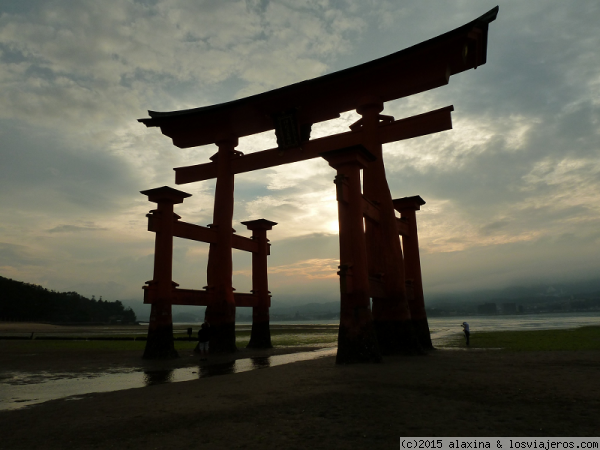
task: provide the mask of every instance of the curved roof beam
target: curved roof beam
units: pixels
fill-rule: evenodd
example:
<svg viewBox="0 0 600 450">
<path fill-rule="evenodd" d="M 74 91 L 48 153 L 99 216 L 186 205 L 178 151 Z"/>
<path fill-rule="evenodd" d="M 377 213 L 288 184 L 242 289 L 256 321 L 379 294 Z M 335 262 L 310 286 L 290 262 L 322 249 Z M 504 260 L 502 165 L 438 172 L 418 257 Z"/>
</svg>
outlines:
<svg viewBox="0 0 600 450">
<path fill-rule="evenodd" d="M 460 27 L 439 36 L 387 56 L 357 66 L 248 97 L 220 104 L 191 109 L 168 112 L 147 111 L 151 117 L 137 120 L 149 127 L 160 127 L 163 134 L 172 138 L 176 147 L 185 148 L 210 144 L 226 137 L 242 137 L 274 129 L 274 115 L 293 110 L 300 126 L 337 118 L 343 112 L 356 109 L 365 97 L 375 97 L 384 102 L 401 98 L 448 84 L 450 76 L 482 65 L 486 63 L 488 26 L 496 17 L 500 7 L 496 6 L 484 15 Z"/>
</svg>

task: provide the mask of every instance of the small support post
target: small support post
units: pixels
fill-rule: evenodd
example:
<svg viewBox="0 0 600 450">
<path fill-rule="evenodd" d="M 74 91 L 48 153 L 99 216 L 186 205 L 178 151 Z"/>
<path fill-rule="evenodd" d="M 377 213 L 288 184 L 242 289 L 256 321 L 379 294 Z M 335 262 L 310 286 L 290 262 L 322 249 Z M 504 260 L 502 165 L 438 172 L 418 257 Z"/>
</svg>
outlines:
<svg viewBox="0 0 600 450">
<path fill-rule="evenodd" d="M 414 196 L 412 197 L 406 197 L 393 200 L 394 208 L 401 214 L 401 218 L 407 222 L 408 228 L 408 235 L 403 235 L 402 240 L 405 262 L 405 270 L 407 282 L 411 280 L 412 294 L 408 298 L 413 326 L 420 344 L 423 349 L 433 349 L 427 317 L 425 309 L 419 250 L 416 211 L 426 203 L 420 196 Z"/>
<path fill-rule="evenodd" d="M 420 348 L 412 327 L 406 292 L 403 256 L 398 234 L 392 199 L 386 177 L 379 131 L 380 120 L 389 120 L 379 114 L 383 109 L 383 104 L 379 98 L 363 98 L 357 111 L 362 117 L 357 125 L 363 131 L 363 143 L 366 149 L 376 157 L 375 161 L 365 168 L 363 175 L 364 194 L 367 199 L 377 204 L 379 208 L 380 218 L 378 225 L 367 220 L 365 228 L 370 275 L 380 277 L 382 273 L 386 296 L 383 298 L 373 297 L 373 318 L 380 347 L 382 354 L 413 353 L 421 353 Z"/>
<path fill-rule="evenodd" d="M 370 305 L 367 254 L 363 224 L 362 199 L 360 180 L 360 171 L 376 158 L 363 147 L 359 145 L 320 154 L 338 172 L 335 181 L 337 192 L 339 227 L 341 308 L 336 364 L 368 362 L 381 362 L 381 356 L 375 333 Z"/>
<path fill-rule="evenodd" d="M 231 170 L 231 159 L 241 154 L 234 150 L 238 143 L 237 137 L 217 141 L 219 151 L 211 159 L 217 163 L 217 175 L 212 228 L 216 229 L 217 242 L 210 245 L 207 272 L 208 291 L 212 301 L 207 307 L 205 316 L 211 326 L 211 339 L 210 344 L 212 353 L 231 353 L 237 351 L 235 336 L 235 303 L 232 282 L 232 246 L 233 230 L 232 226 L 234 201 L 234 176 Z"/>
<path fill-rule="evenodd" d="M 154 300 L 151 306 L 151 313 L 145 350 L 143 355 L 143 359 L 168 359 L 178 357 L 178 353 L 174 348 L 172 314 L 172 294 L 176 284 L 172 280 L 172 265 L 174 224 L 180 217 L 174 213 L 174 204 L 183 202 L 184 198 L 190 197 L 190 194 L 166 186 L 140 192 L 148 197 L 148 201 L 157 203 L 157 209 L 150 212 L 156 217 L 158 225 L 155 238 L 154 273 L 152 281 L 147 282 L 148 286 L 144 288 L 153 291 Z"/>
<path fill-rule="evenodd" d="M 251 336 L 247 348 L 272 348 L 269 320 L 270 297 L 268 287 L 267 257 L 269 253 L 270 244 L 267 238 L 267 231 L 272 229 L 277 223 L 262 219 L 242 222 L 252 232 L 252 239 L 258 243 L 258 252 L 252 252 L 252 291 L 254 295 L 258 296 L 259 302 L 258 306 L 253 307 Z"/>
</svg>

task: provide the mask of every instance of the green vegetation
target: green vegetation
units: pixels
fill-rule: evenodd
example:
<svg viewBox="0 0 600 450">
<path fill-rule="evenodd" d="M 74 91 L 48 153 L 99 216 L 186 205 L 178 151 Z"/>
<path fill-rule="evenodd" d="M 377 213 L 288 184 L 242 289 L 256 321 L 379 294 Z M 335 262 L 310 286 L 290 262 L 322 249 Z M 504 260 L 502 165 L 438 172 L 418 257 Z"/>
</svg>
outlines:
<svg viewBox="0 0 600 450">
<path fill-rule="evenodd" d="M 563 351 L 586 350 L 600 350 L 600 326 L 587 326 L 574 329 L 519 331 L 482 332 L 471 334 L 470 343 L 470 348 L 499 348 L 508 351 Z M 466 347 L 464 336 L 449 343 L 448 347 Z"/>
<path fill-rule="evenodd" d="M 135 323 L 137 319 L 131 308 L 125 308 L 120 301 L 110 302 L 101 299 L 97 300 L 93 297 L 89 299 L 75 292 L 62 293 L 48 290 L 40 286 L 0 277 L 0 320 L 49 322 L 56 323 Z"/>
<path fill-rule="evenodd" d="M 78 351 L 82 350 L 89 351 L 121 351 L 138 350 L 142 353 L 145 347 L 145 341 L 96 341 L 74 340 L 14 340 L 2 341 L 3 346 L 11 351 L 28 352 L 61 351 Z"/>
<path fill-rule="evenodd" d="M 501 349 L 505 351 L 559 351 L 600 350 L 600 326 L 588 326 L 574 329 L 520 331 L 478 332 L 471 334 L 471 348 L 484 349 Z M 47 340 L 43 339 L 23 340 L 4 340 L 1 344 L 14 350 L 33 351 L 57 350 L 130 351 L 144 351 L 145 340 L 133 340 L 133 338 L 144 338 L 146 335 L 134 334 L 124 334 L 122 335 L 110 335 L 110 339 L 122 338 L 131 340 L 92 340 L 96 338 L 107 339 L 107 335 L 90 336 L 88 340 Z M 333 346 L 337 344 L 337 326 L 316 325 L 308 326 L 288 326 L 274 325 L 271 330 L 272 342 L 275 347 Z M 195 340 L 187 341 L 188 334 L 179 328 L 174 331 L 174 338 L 187 340 L 175 340 L 175 347 L 178 351 L 192 349 L 197 345 Z M 250 327 L 240 326 L 236 333 L 237 348 L 246 348 L 250 338 Z M 448 343 L 443 347 L 466 348 L 464 337 L 461 335 Z M 193 330 L 192 339 L 196 337 L 197 330 Z"/>
<path fill-rule="evenodd" d="M 27 352 L 92 350 L 91 351 L 144 351 L 146 341 L 142 340 L 57 340 L 34 339 L 32 340 L 6 340 L 1 342 L 3 346 L 9 347 L 13 350 Z M 335 347 L 337 340 L 337 326 L 275 326 L 271 331 L 272 342 L 275 347 L 298 346 L 308 346 L 330 344 Z M 246 348 L 250 338 L 250 329 L 242 329 L 236 331 L 236 341 L 238 348 Z M 176 350 L 192 350 L 196 345 L 198 341 L 177 340 L 174 343 Z M 111 335 L 110 339 L 128 339 L 146 337 L 142 335 L 125 334 L 121 335 Z M 187 333 L 175 329 L 174 338 L 188 338 Z M 107 337 L 99 335 L 89 337 L 89 339 Z M 191 338 L 194 339 L 196 334 L 194 333 Z"/>
<path fill-rule="evenodd" d="M 471 348 L 486 349 L 501 349 L 507 351 L 551 351 L 600 350 L 600 326 L 588 326 L 574 329 L 519 331 L 481 332 L 471 334 Z M 35 339 L 33 340 L 11 340 L 3 341 L 2 345 L 7 346 L 14 350 L 33 351 L 57 350 L 130 351 L 144 351 L 145 340 L 87 340 L 53 340 Z M 335 346 L 337 342 L 337 326 L 273 326 L 271 332 L 272 342 L 275 347 L 327 345 Z M 236 331 L 236 340 L 238 348 L 246 348 L 250 338 L 250 327 L 242 327 Z M 176 340 L 175 345 L 176 350 L 190 350 L 196 346 L 196 341 Z M 463 335 L 448 343 L 445 347 L 465 348 L 465 343 Z M 174 338 L 187 338 L 187 333 L 175 329 Z M 111 338 L 140 338 L 144 335 L 124 335 L 117 336 L 111 335 Z M 194 332 L 192 339 L 196 338 Z"/>
<path fill-rule="evenodd" d="M 271 339 L 273 346 L 277 347 L 294 346 L 307 346 L 329 344 L 333 346 L 337 345 L 338 330 L 337 326 L 325 327 L 320 326 L 310 327 L 305 326 L 297 327 L 290 326 L 283 328 L 275 328 L 271 330 Z M 238 347 L 244 347 L 248 344 L 250 337 L 250 330 L 245 330 L 236 332 L 236 342 Z"/>
</svg>

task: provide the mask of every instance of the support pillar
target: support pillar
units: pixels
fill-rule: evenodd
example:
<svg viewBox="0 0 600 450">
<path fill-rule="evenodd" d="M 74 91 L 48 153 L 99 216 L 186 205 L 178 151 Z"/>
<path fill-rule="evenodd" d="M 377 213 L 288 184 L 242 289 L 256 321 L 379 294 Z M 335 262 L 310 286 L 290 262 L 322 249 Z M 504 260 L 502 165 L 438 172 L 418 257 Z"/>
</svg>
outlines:
<svg viewBox="0 0 600 450">
<path fill-rule="evenodd" d="M 366 236 L 370 276 L 382 277 L 386 294 L 386 298 L 373 298 L 373 318 L 380 347 L 383 354 L 410 353 L 421 353 L 420 348 L 412 327 L 411 318 L 406 292 L 403 255 L 399 240 L 393 203 L 386 177 L 381 143 L 378 129 L 381 118 L 380 113 L 383 109 L 383 104 L 378 98 L 365 98 L 357 110 L 362 117 L 353 128 L 361 127 L 364 137 L 363 144 L 377 159 L 363 171 L 364 196 L 369 200 L 377 204 L 379 208 L 380 219 L 378 224 L 366 220 Z"/>
<path fill-rule="evenodd" d="M 257 220 L 242 222 L 249 230 L 252 230 L 252 239 L 258 243 L 258 252 L 252 252 L 252 293 L 259 297 L 259 304 L 253 308 L 251 337 L 247 348 L 272 348 L 269 319 L 270 295 L 268 288 L 267 256 L 269 255 L 269 241 L 267 238 L 267 231 L 272 229 L 277 223 L 262 219 Z"/>
<path fill-rule="evenodd" d="M 231 170 L 231 159 L 241 154 L 234 150 L 238 143 L 237 137 L 218 141 L 218 153 L 210 159 L 217 162 L 217 175 L 212 228 L 216 229 L 217 241 L 210 245 L 209 252 L 207 276 L 207 288 L 212 301 L 206 310 L 205 317 L 209 322 L 211 329 L 210 347 L 212 353 L 231 353 L 237 350 L 235 338 L 235 305 L 232 282 L 232 251 L 234 191 L 234 176 Z"/>
<path fill-rule="evenodd" d="M 148 196 L 149 201 L 157 203 L 157 210 L 150 212 L 156 217 L 158 228 L 155 236 L 154 279 L 148 282 L 146 289 L 152 290 L 154 300 L 151 306 L 151 313 L 145 350 L 143 355 L 143 359 L 168 359 L 178 357 L 178 353 L 174 348 L 172 314 L 172 294 L 176 284 L 172 280 L 173 237 L 174 231 L 174 224 L 180 217 L 174 213 L 174 204 L 183 202 L 183 199 L 192 195 L 165 186 L 160 188 L 143 191 L 141 193 Z"/>
<path fill-rule="evenodd" d="M 412 295 L 409 295 L 409 304 L 413 326 L 420 344 L 423 349 L 433 349 L 425 308 L 423 290 L 420 261 L 416 212 L 426 202 L 419 196 L 413 196 L 393 200 L 394 208 L 401 214 L 401 218 L 408 223 L 408 234 L 402 236 L 402 240 L 405 262 L 405 270 L 407 282 L 411 282 Z"/>
<path fill-rule="evenodd" d="M 360 171 L 376 158 L 362 146 L 355 146 L 320 154 L 338 172 L 335 179 L 337 194 L 339 226 L 341 311 L 336 362 L 338 364 L 369 362 L 381 362 L 381 356 L 375 333 L 370 305 L 367 254 L 363 224 L 362 206 L 363 202 L 360 180 Z"/>
</svg>

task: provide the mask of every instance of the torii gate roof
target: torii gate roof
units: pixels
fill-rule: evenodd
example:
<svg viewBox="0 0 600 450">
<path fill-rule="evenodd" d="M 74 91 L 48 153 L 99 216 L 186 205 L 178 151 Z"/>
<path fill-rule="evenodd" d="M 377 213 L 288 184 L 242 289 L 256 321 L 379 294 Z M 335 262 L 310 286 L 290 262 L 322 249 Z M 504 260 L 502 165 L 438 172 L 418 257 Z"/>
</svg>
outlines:
<svg viewBox="0 0 600 450">
<path fill-rule="evenodd" d="M 185 148 L 210 144 L 226 136 L 242 137 L 274 129 L 273 114 L 296 108 L 299 124 L 310 124 L 337 118 L 341 112 L 357 109 L 362 98 L 375 96 L 384 102 L 408 96 L 447 84 L 450 76 L 486 63 L 488 25 L 497 18 L 498 5 L 484 15 L 460 27 L 434 38 L 395 53 L 357 66 L 248 97 L 224 103 L 191 109 L 168 112 L 147 111 L 151 117 L 137 120 L 149 127 L 160 127 L 163 134 L 172 138 L 176 147 Z"/>
</svg>

